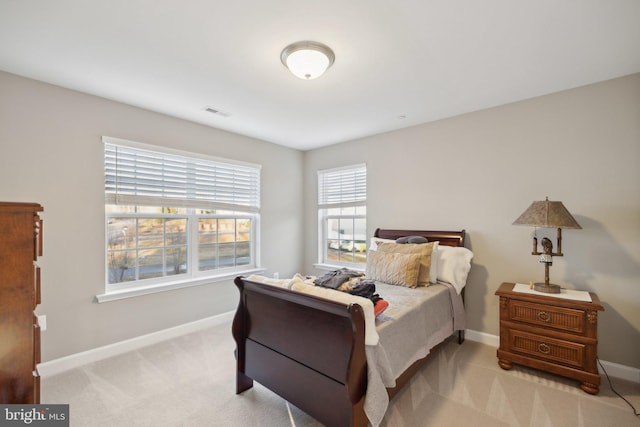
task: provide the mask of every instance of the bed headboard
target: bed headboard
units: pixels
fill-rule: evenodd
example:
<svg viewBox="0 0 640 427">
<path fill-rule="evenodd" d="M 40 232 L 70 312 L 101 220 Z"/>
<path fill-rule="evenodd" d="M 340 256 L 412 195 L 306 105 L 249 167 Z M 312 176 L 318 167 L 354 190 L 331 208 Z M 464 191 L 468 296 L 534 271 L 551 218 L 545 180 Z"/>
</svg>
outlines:
<svg viewBox="0 0 640 427">
<path fill-rule="evenodd" d="M 400 237 L 411 236 L 421 236 L 426 238 L 430 242 L 440 241 L 440 245 L 459 247 L 464 247 L 465 230 L 457 231 L 406 230 L 386 229 L 377 228 L 373 236 L 383 239 L 396 239 Z"/>
</svg>

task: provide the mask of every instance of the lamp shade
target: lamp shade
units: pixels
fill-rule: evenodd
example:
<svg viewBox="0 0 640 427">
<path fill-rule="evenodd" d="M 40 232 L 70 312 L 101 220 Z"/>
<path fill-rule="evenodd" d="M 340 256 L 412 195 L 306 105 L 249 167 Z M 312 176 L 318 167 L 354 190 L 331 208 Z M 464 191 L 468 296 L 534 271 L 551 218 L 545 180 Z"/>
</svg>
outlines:
<svg viewBox="0 0 640 427">
<path fill-rule="evenodd" d="M 547 197 L 545 201 L 534 201 L 513 223 L 513 225 L 522 225 L 539 227 L 544 228 L 564 228 L 581 229 L 581 227 L 565 207 L 561 201 L 549 201 Z"/>
<path fill-rule="evenodd" d="M 327 46 L 318 42 L 305 41 L 294 43 L 284 48 L 281 54 L 281 62 L 297 77 L 301 79 L 308 80 L 314 79 L 321 76 L 334 62 L 335 56 L 332 50 Z"/>
</svg>

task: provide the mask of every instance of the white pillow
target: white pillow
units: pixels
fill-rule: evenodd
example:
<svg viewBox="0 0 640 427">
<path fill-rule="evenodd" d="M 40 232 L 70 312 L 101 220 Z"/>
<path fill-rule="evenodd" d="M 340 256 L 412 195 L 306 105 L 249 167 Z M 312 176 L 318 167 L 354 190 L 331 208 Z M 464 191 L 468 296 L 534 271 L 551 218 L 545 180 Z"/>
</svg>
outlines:
<svg viewBox="0 0 640 427">
<path fill-rule="evenodd" d="M 449 283 L 455 287 L 458 295 L 466 283 L 467 277 L 471 267 L 470 263 L 474 253 L 468 249 L 463 247 L 452 247 L 440 245 L 437 254 L 437 279 L 441 281 Z"/>
<path fill-rule="evenodd" d="M 429 283 L 437 283 L 438 259 L 439 242 L 433 242 L 433 249 L 431 257 L 431 261 L 429 279 Z"/>
</svg>

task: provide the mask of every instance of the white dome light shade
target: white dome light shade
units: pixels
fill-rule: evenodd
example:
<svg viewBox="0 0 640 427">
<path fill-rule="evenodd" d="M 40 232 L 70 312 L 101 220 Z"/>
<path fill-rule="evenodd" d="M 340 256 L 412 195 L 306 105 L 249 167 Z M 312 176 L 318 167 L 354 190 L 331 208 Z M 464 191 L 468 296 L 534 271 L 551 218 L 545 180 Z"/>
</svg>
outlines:
<svg viewBox="0 0 640 427">
<path fill-rule="evenodd" d="M 302 79 L 308 79 L 308 80 L 316 78 L 323 74 L 329 66 L 329 60 L 322 52 L 311 50 L 299 50 L 292 53 L 287 57 L 286 64 L 290 71 L 296 76 Z"/>
<path fill-rule="evenodd" d="M 332 50 L 328 47 L 320 43 L 306 41 L 292 44 L 286 47 L 281 54 L 281 62 L 297 77 L 304 80 L 310 80 L 321 76 L 334 62 L 335 56 Z"/>
</svg>

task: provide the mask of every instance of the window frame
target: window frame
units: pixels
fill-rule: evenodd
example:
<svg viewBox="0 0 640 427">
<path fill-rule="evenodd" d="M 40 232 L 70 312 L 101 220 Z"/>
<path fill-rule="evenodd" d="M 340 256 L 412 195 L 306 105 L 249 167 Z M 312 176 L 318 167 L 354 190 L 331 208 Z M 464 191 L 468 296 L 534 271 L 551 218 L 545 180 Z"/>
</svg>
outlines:
<svg viewBox="0 0 640 427">
<path fill-rule="evenodd" d="M 201 285 L 230 279 L 239 275 L 266 271 L 260 265 L 260 166 L 252 164 L 149 145 L 110 137 L 103 137 L 102 141 L 105 145 L 105 163 L 107 144 L 148 151 L 161 155 L 179 156 L 201 162 L 210 160 L 231 167 L 237 165 L 243 168 L 254 168 L 258 202 L 251 206 L 230 205 L 226 199 L 223 204 L 213 200 L 205 200 L 201 207 L 195 207 L 201 201 L 174 199 L 168 199 L 160 205 L 151 205 L 162 200 L 158 199 L 153 201 L 145 200 L 140 204 L 131 204 L 137 200 L 135 195 L 125 195 L 119 204 L 118 196 L 108 192 L 107 173 L 105 168 L 105 237 L 104 250 L 105 280 L 104 293 L 96 296 L 99 303 L 109 301 L 168 290 Z M 163 255 L 163 276 L 122 282 L 109 283 L 110 277 L 110 263 L 109 254 L 114 252 L 109 247 L 109 221 L 113 218 L 146 218 L 185 219 L 187 258 L 187 272 L 180 274 L 166 274 L 165 256 Z M 231 267 L 218 267 L 206 270 L 200 270 L 198 253 L 199 241 L 199 221 L 206 218 L 250 220 L 249 250 L 250 264 L 235 265 Z M 177 213 L 166 212 L 136 212 L 111 212 L 106 208 L 111 205 L 164 208 L 178 208 L 182 210 Z M 237 221 L 233 243 L 238 244 Z M 166 252 L 167 244 L 165 239 L 162 247 Z M 136 254 L 140 248 L 137 244 L 134 249 Z M 136 259 L 136 272 L 138 267 Z"/>
<path fill-rule="evenodd" d="M 318 170 L 318 262 L 313 267 L 328 270 L 345 267 L 356 270 L 364 271 L 366 267 L 367 244 L 366 235 L 366 164 L 357 164 L 337 168 Z M 328 260 L 329 236 L 329 220 L 342 220 L 364 220 L 364 226 L 365 230 L 364 241 L 365 246 L 363 263 Z M 353 214 L 331 213 L 332 209 L 353 208 Z M 334 181 L 334 185 L 327 184 L 327 178 Z M 364 208 L 364 213 L 358 213 L 358 208 Z M 355 245 L 352 250 L 352 256 L 356 254 Z M 355 223 L 352 236 L 355 237 Z M 335 185 L 336 178 L 341 184 Z"/>
</svg>

